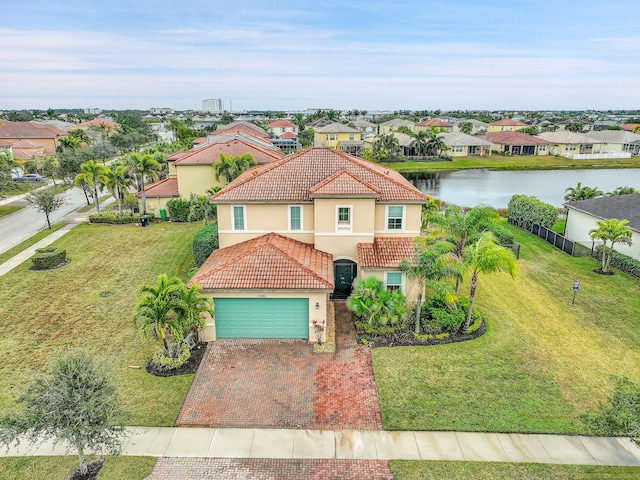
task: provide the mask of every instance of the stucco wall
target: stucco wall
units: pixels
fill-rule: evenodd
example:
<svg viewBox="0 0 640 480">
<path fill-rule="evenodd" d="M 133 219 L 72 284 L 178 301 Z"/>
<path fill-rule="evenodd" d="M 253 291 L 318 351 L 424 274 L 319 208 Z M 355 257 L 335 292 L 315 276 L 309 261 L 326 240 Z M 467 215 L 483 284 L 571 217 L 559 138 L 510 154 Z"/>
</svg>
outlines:
<svg viewBox="0 0 640 480">
<path fill-rule="evenodd" d="M 210 165 L 177 165 L 178 188 L 182 199 L 189 199 L 191 194 L 202 195 L 207 195 L 207 190 L 212 187 L 217 186 L 221 186 L 224 184 L 215 179 L 214 168 Z"/>
</svg>

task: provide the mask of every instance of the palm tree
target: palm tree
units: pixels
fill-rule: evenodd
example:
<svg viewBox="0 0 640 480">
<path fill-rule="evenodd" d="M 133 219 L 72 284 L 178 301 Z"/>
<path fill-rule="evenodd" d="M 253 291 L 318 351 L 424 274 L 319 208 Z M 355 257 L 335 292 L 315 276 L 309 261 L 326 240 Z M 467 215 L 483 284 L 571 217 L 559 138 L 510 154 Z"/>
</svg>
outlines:
<svg viewBox="0 0 640 480">
<path fill-rule="evenodd" d="M 100 216 L 100 204 L 98 194 L 98 190 L 101 190 L 103 185 L 105 185 L 107 181 L 107 174 L 108 170 L 104 165 L 96 164 L 94 160 L 90 160 L 80 165 L 81 172 L 76 175 L 74 182 L 75 186 L 81 186 L 83 182 L 84 182 L 92 188 L 95 206 L 98 216 Z"/>
<path fill-rule="evenodd" d="M 501 272 L 508 272 L 514 279 L 516 272 L 516 259 L 514 254 L 511 250 L 499 245 L 493 233 L 485 231 L 475 243 L 466 247 L 464 251 L 464 264 L 471 270 L 471 280 L 468 310 L 464 328 L 469 328 L 471 322 L 472 310 L 477 286 L 478 278 L 480 273 L 487 274 Z"/>
<path fill-rule="evenodd" d="M 422 301 L 428 289 L 443 298 L 448 305 L 454 305 L 457 299 L 452 286 L 447 280 L 454 278 L 458 279 L 461 275 L 460 264 L 452 253 L 452 246 L 449 242 L 439 241 L 430 245 L 425 243 L 423 239 L 417 239 L 413 258 L 402 260 L 399 266 L 401 271 L 409 278 L 415 281 L 418 294 L 415 315 L 415 333 L 420 334 L 420 325 Z"/>
<path fill-rule="evenodd" d="M 134 185 L 135 180 L 128 175 L 125 165 L 114 161 L 107 169 L 106 176 L 106 186 L 114 198 L 116 198 L 118 202 L 118 207 L 120 215 L 122 215 L 122 202 L 124 198 L 124 195 L 130 187 Z"/>
<path fill-rule="evenodd" d="M 181 321 L 180 321 L 183 332 L 183 338 L 192 333 L 194 333 L 205 325 L 203 314 L 207 314 L 213 317 L 215 313 L 212 299 L 199 293 L 199 288 L 196 284 L 192 284 L 189 288 L 185 287 L 181 289 L 179 296 L 179 301 L 176 309 Z"/>
<path fill-rule="evenodd" d="M 161 166 L 153 157 L 151 154 L 143 154 L 135 152 L 128 155 L 125 160 L 126 169 L 128 174 L 134 178 L 141 196 L 142 204 L 142 215 L 146 215 L 146 204 L 145 183 L 145 179 L 149 179 L 155 182 L 159 177 L 159 173 Z"/>
<path fill-rule="evenodd" d="M 415 149 L 416 156 L 419 156 L 426 154 L 427 147 L 431 138 L 429 131 L 421 130 L 410 135 L 414 138 L 411 144 Z"/>
<path fill-rule="evenodd" d="M 628 219 L 620 220 L 612 219 L 597 221 L 596 224 L 598 228 L 592 229 L 589 233 L 593 240 L 603 240 L 602 265 L 601 269 L 603 273 L 609 272 L 609 267 L 613 253 L 615 244 L 631 245 L 632 235 L 631 229 L 627 227 Z"/>
<path fill-rule="evenodd" d="M 628 186 L 618 186 L 620 187 L 616 187 L 613 191 L 606 194 L 608 196 L 614 196 L 631 194 L 635 194 L 640 193 L 638 190 L 632 187 Z"/>
<path fill-rule="evenodd" d="M 598 197 L 603 195 L 603 192 L 596 187 L 581 186 L 581 182 L 578 182 L 576 187 L 568 187 L 565 191 L 566 193 L 564 197 L 564 201 L 577 201 L 590 199 Z"/>
<path fill-rule="evenodd" d="M 234 178 L 234 173 L 235 167 L 231 159 L 233 157 L 227 157 L 224 153 L 220 152 L 220 161 L 213 164 L 214 171 L 215 177 L 218 181 L 226 183 L 230 183 Z"/>
<path fill-rule="evenodd" d="M 293 123 L 294 123 L 299 127 L 299 131 L 300 131 L 304 130 L 306 122 L 305 121 L 305 115 L 301 113 L 296 113 L 294 116 Z"/>
</svg>

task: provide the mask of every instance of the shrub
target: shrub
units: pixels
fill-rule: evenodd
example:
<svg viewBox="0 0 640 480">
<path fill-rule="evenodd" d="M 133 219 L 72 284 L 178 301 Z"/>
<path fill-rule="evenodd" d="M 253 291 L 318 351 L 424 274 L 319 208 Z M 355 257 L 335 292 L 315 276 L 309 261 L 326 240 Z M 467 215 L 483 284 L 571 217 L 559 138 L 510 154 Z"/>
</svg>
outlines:
<svg viewBox="0 0 640 480">
<path fill-rule="evenodd" d="M 637 278 L 640 278 L 640 261 L 626 255 L 619 253 L 614 250 L 611 260 L 610 265 L 615 268 Z M 597 245 L 593 251 L 593 256 L 598 259 L 602 259 L 602 245 Z"/>
<path fill-rule="evenodd" d="M 98 216 L 97 214 L 93 214 L 89 215 L 89 219 L 91 223 L 118 224 L 127 224 L 140 223 L 140 213 L 132 214 L 122 214 L 121 216 L 119 212 L 105 212 Z M 150 220 L 153 220 L 155 214 L 151 213 L 146 213 Z"/>
<path fill-rule="evenodd" d="M 191 202 L 187 200 L 184 200 L 177 198 L 167 201 L 167 207 L 171 220 L 175 222 L 187 222 L 189 215 L 191 206 Z"/>
<path fill-rule="evenodd" d="M 36 250 L 37 253 L 33 256 L 31 258 L 34 270 L 44 270 L 53 268 L 63 264 L 66 260 L 66 250 L 59 250 L 59 249 L 50 247 Z"/>
<path fill-rule="evenodd" d="M 552 228 L 558 216 L 558 212 L 557 208 L 550 204 L 541 201 L 535 197 L 517 194 L 510 199 L 508 206 L 508 218 L 509 222 L 514 223 L 525 228 L 530 228 L 533 223 L 538 224 L 549 229 Z"/>
<path fill-rule="evenodd" d="M 166 350 L 162 347 L 157 349 L 153 356 L 152 361 L 159 370 L 166 371 L 172 370 L 178 368 L 187 362 L 191 355 L 191 351 L 186 343 L 182 343 L 180 354 L 176 357 L 172 357 L 168 356 Z"/>
<path fill-rule="evenodd" d="M 487 222 L 480 227 L 492 232 L 496 237 L 501 245 L 510 245 L 514 243 L 514 239 L 513 235 L 509 229 L 501 223 L 495 222 Z"/>
<path fill-rule="evenodd" d="M 430 313 L 434 320 L 436 325 L 445 330 L 452 332 L 457 332 L 460 327 L 465 320 L 465 312 L 461 309 L 457 308 L 455 309 L 446 307 L 444 308 L 433 308 Z"/>
<path fill-rule="evenodd" d="M 201 266 L 211 254 L 215 250 L 219 249 L 218 227 L 217 223 L 211 224 L 205 226 L 196 233 L 192 241 L 192 247 L 194 263 L 197 267 Z"/>
<path fill-rule="evenodd" d="M 355 322 L 356 328 L 363 330 L 366 334 L 381 335 L 393 334 L 397 330 L 393 327 L 389 326 L 373 326 L 366 322 Z"/>
</svg>

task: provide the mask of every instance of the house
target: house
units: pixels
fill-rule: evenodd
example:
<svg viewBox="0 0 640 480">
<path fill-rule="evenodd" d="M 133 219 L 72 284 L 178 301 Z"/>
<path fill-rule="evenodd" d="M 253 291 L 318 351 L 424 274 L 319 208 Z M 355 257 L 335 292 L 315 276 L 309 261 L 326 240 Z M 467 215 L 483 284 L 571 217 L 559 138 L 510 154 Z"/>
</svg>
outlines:
<svg viewBox="0 0 640 480">
<path fill-rule="evenodd" d="M 592 199 L 565 203 L 564 205 L 567 209 L 567 218 L 565 230 L 565 237 L 575 242 L 591 247 L 592 241 L 588 231 L 597 228 L 596 221 L 605 220 L 615 218 L 619 220 L 628 219 L 628 226 L 632 231 L 632 245 L 615 245 L 614 250 L 640 261 L 640 194 L 630 194 L 628 195 L 606 196 Z"/>
<path fill-rule="evenodd" d="M 488 133 L 490 125 L 487 123 L 478 120 L 472 119 L 466 119 L 462 120 L 458 120 L 453 127 L 453 131 L 461 131 L 460 126 L 465 123 L 471 124 L 471 129 L 470 134 L 475 135 L 480 135 Z"/>
<path fill-rule="evenodd" d="M 0 140 L 14 144 L 26 140 L 43 147 L 44 154 L 49 155 L 55 154 L 55 150 L 58 145 L 58 140 L 66 136 L 67 132 L 45 125 L 35 122 L 13 122 L 2 120 L 0 123 Z"/>
<path fill-rule="evenodd" d="M 316 128 L 314 131 L 314 146 L 319 147 L 339 149 L 351 154 L 357 155 L 361 155 L 364 148 L 361 138 L 361 132 L 357 129 L 338 122 L 334 122 L 323 127 Z"/>
<path fill-rule="evenodd" d="M 360 131 L 363 136 L 368 133 L 372 133 L 377 134 L 378 132 L 378 125 L 363 119 L 359 119 L 352 122 L 354 127 Z"/>
<path fill-rule="evenodd" d="M 635 133 L 640 133 L 640 124 L 636 123 L 631 123 L 629 124 L 623 124 L 621 127 L 622 130 L 629 131 Z"/>
<path fill-rule="evenodd" d="M 449 133 L 453 131 L 453 124 L 441 120 L 435 119 L 428 120 L 422 121 L 415 125 L 415 131 L 426 130 L 431 130 L 433 126 L 439 128 L 443 132 Z"/>
<path fill-rule="evenodd" d="M 538 133 L 537 137 L 541 138 L 547 141 L 551 144 L 549 153 L 553 155 L 559 155 L 571 158 L 576 155 L 587 154 L 597 154 L 602 153 L 603 143 L 586 135 L 564 130 L 564 131 Z"/>
<path fill-rule="evenodd" d="M 492 142 L 479 137 L 466 134 L 459 132 L 452 132 L 450 133 L 442 133 L 437 136 L 442 138 L 444 143 L 448 148 L 446 154 L 452 157 L 475 156 L 487 156 L 491 155 Z"/>
<path fill-rule="evenodd" d="M 275 121 L 268 124 L 267 127 L 273 136 L 279 138 L 285 133 L 292 133 L 297 137 L 299 130 L 299 126 L 287 120 L 280 119 Z"/>
<path fill-rule="evenodd" d="M 504 131 L 500 132 L 491 132 L 478 138 L 491 142 L 493 145 L 492 150 L 509 155 L 548 155 L 550 142 L 538 137 L 514 131 Z"/>
<path fill-rule="evenodd" d="M 405 156 L 411 156 L 415 155 L 415 150 L 413 146 L 414 137 L 402 132 L 393 131 L 389 133 L 394 136 L 398 142 L 398 146 L 401 150 L 401 154 Z M 372 148 L 374 144 L 381 136 L 369 134 L 364 138 L 364 144 L 365 148 Z"/>
<path fill-rule="evenodd" d="M 589 131 L 586 135 L 591 138 L 602 142 L 602 151 L 605 153 L 613 153 L 626 152 L 632 155 L 640 155 L 640 134 L 622 130 L 603 130 L 601 131 Z"/>
<path fill-rule="evenodd" d="M 315 340 L 314 322 L 326 325 L 332 321 L 330 298 L 344 298 L 350 293 L 354 279 L 374 276 L 382 280 L 389 289 L 400 289 L 407 294 L 412 285 L 399 270 L 400 259 L 412 255 L 415 237 L 420 233 L 421 205 L 429 199 L 397 172 L 337 150 L 315 147 L 247 171 L 211 198 L 217 204 L 220 249 L 213 252 L 190 281 L 202 288 L 202 293 L 214 299 L 216 314 L 203 333 L 206 341 L 222 337 L 295 338 Z"/>
<path fill-rule="evenodd" d="M 413 132 L 415 132 L 415 124 L 408 120 L 400 119 L 396 118 L 382 123 L 379 126 L 379 131 L 380 135 L 389 133 L 398 129 L 399 127 L 404 126 L 408 128 Z"/>
<path fill-rule="evenodd" d="M 527 125 L 524 123 L 510 119 L 504 119 L 496 121 L 490 123 L 488 132 L 514 132 L 521 129 L 526 127 Z"/>
</svg>

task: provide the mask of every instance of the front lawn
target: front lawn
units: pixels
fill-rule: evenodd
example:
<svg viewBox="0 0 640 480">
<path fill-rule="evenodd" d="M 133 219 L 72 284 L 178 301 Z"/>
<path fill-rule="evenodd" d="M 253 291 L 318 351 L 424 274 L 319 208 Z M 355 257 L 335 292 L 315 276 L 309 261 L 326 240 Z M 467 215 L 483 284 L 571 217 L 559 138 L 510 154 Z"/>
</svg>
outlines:
<svg viewBox="0 0 640 480">
<path fill-rule="evenodd" d="M 470 342 L 432 347 L 377 348 L 373 352 L 373 361 L 385 429 L 394 430 L 445 430 L 556 433 L 588 433 L 579 418 L 579 414 L 596 407 L 599 401 L 605 400 L 612 385 L 611 374 L 638 378 L 640 368 L 640 282 L 622 273 L 611 276 L 600 276 L 591 271 L 599 265 L 592 258 L 572 258 L 530 234 L 511 228 L 522 245 L 516 281 L 504 274 L 480 276 L 476 299 L 477 307 L 483 314 L 488 326 L 486 335 Z M 571 305 L 574 280 L 581 282 L 576 305 Z"/>
<path fill-rule="evenodd" d="M 68 480 L 71 472 L 78 467 L 78 457 L 74 455 L 66 456 L 15 457 L 0 458 L 0 477 L 4 480 Z M 157 459 L 153 457 L 141 457 L 119 456 L 117 457 L 106 457 L 104 465 L 98 476 L 98 480 L 143 480 L 149 476 Z"/>
<path fill-rule="evenodd" d="M 155 347 L 153 342 L 141 340 L 132 323 L 132 313 L 136 300 L 136 290 L 143 284 L 154 284 L 160 272 L 185 279 L 192 264 L 191 239 L 202 224 L 183 224 L 163 222 L 144 228 L 133 226 L 80 225 L 53 244 L 66 250 L 71 262 L 66 266 L 52 271 L 34 272 L 28 270 L 31 262 L 26 262 L 0 278 L 0 349 L 3 353 L 3 361 L 0 365 L 0 408 L 4 411 L 15 407 L 15 399 L 23 386 L 49 364 L 53 356 L 71 348 L 83 348 L 110 365 L 125 408 L 131 414 L 127 422 L 132 425 L 172 426 L 194 375 L 165 378 L 154 377 L 146 373 L 144 368 Z"/>
</svg>

